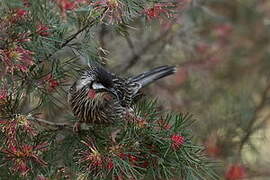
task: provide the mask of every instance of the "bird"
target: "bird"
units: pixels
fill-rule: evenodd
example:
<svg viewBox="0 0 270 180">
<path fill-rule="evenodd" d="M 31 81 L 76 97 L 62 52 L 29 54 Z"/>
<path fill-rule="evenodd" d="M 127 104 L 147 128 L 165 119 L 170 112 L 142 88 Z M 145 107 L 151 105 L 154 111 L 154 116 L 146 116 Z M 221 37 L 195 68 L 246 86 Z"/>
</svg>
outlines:
<svg viewBox="0 0 270 180">
<path fill-rule="evenodd" d="M 155 81 L 173 74 L 176 72 L 176 67 L 167 65 L 160 66 L 150 70 L 128 78 L 121 77 L 109 71 L 99 64 L 95 63 L 89 65 L 86 70 L 83 71 L 71 86 L 68 92 L 68 101 L 74 115 L 78 120 L 77 122 L 79 123 L 108 125 L 117 121 L 119 121 L 129 112 L 133 111 L 133 108 L 137 101 L 141 96 L 141 89 Z"/>
</svg>

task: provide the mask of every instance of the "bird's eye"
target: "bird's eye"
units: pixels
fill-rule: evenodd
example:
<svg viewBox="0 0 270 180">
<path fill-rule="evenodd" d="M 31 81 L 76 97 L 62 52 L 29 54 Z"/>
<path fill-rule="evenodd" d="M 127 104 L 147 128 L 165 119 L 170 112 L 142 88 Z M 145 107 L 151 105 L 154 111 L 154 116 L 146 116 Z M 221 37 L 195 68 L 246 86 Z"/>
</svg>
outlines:
<svg viewBox="0 0 270 180">
<path fill-rule="evenodd" d="M 105 89 L 107 88 L 105 87 L 100 83 L 96 82 L 95 82 L 92 83 L 92 88 L 96 90 Z"/>
</svg>

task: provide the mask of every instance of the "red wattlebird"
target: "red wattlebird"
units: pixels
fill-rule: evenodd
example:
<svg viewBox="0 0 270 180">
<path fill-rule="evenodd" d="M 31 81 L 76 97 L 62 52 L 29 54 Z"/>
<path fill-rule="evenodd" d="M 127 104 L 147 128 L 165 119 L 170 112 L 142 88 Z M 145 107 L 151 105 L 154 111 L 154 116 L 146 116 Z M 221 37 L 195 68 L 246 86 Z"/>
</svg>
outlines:
<svg viewBox="0 0 270 180">
<path fill-rule="evenodd" d="M 109 124 L 116 121 L 121 119 L 125 114 L 125 113 L 130 111 L 140 93 L 139 90 L 144 87 L 153 82 L 159 79 L 175 73 L 176 69 L 174 66 L 161 66 L 140 74 L 136 76 L 129 78 L 122 78 L 108 71 L 101 66 L 97 64 L 93 64 L 85 71 L 84 71 L 77 81 L 74 82 L 69 91 L 68 100 L 71 106 L 73 114 L 79 119 L 78 123 L 103 124 Z"/>
</svg>

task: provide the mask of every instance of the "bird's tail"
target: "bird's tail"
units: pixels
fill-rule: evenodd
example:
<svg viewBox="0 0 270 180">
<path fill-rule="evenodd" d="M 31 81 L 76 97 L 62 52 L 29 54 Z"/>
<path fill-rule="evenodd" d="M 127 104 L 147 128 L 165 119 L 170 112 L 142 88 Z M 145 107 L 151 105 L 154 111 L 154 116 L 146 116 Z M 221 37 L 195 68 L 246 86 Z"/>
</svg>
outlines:
<svg viewBox="0 0 270 180">
<path fill-rule="evenodd" d="M 136 76 L 131 78 L 131 82 L 135 82 L 138 83 L 143 87 L 157 80 L 170 75 L 174 74 L 176 71 L 176 67 L 172 66 L 162 66 L 155 68 L 146 72 L 140 74 Z"/>
</svg>

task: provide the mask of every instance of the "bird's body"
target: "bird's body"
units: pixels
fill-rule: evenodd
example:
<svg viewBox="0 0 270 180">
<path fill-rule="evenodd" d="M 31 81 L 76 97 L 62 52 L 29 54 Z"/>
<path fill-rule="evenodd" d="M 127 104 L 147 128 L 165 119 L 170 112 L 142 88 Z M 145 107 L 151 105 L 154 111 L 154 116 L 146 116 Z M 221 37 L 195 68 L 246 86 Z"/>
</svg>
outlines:
<svg viewBox="0 0 270 180">
<path fill-rule="evenodd" d="M 139 90 L 143 87 L 147 85 L 156 80 L 172 74 L 175 72 L 175 67 L 167 66 L 162 66 L 130 78 L 121 78 L 112 73 L 109 72 L 99 65 L 96 64 L 89 67 L 89 69 L 84 72 L 78 80 L 74 82 L 69 91 L 68 100 L 71 106 L 73 114 L 79 119 L 79 122 L 94 124 L 106 124 L 111 123 L 120 119 L 125 115 L 125 113 L 131 109 L 134 103 L 134 101 L 140 94 Z"/>
</svg>

